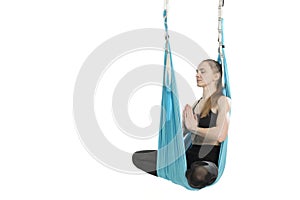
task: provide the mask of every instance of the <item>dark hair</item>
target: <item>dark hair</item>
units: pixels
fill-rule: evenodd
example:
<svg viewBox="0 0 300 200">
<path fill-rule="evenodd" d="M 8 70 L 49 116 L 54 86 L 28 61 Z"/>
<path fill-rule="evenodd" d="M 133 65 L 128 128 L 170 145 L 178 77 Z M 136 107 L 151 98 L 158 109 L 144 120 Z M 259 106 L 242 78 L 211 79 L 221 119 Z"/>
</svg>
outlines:
<svg viewBox="0 0 300 200">
<path fill-rule="evenodd" d="M 223 95 L 222 77 L 222 65 L 218 62 L 212 59 L 205 59 L 207 60 L 203 60 L 202 63 L 205 62 L 207 62 L 211 68 L 215 73 L 220 73 L 220 77 L 217 83 L 217 89 L 206 101 L 204 105 L 203 109 L 201 113 L 201 117 L 203 117 L 207 116 L 210 111 L 212 107 L 216 106 L 217 102 L 219 98 L 219 97 Z"/>
</svg>

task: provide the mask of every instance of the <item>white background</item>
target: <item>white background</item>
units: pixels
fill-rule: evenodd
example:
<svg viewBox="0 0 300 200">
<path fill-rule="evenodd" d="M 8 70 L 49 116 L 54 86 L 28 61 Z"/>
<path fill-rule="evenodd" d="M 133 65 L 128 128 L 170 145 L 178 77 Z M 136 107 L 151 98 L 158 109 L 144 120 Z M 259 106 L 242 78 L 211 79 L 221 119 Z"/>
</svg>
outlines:
<svg viewBox="0 0 300 200">
<path fill-rule="evenodd" d="M 0 163 L 0 199 L 154 199 L 172 198 L 181 199 L 197 198 L 208 199 L 235 199 L 272 198 L 299 199 L 299 194 L 296 190 L 299 178 L 298 140 L 299 130 L 299 94 L 297 97 L 299 82 L 299 13 L 297 1 L 288 0 L 284 1 L 226 1 L 224 10 L 226 50 L 231 81 L 233 101 L 227 162 L 225 173 L 222 178 L 216 185 L 197 192 L 192 192 L 165 180 L 147 175 L 135 175 L 123 174 L 105 167 L 95 160 L 84 148 L 77 133 L 73 118 L 72 107 L 74 85 L 81 66 L 89 54 L 104 41 L 123 32 L 141 28 L 163 28 L 162 12 L 163 0 L 67 1 L 11 1 L 0 2 L 0 20 L 1 24 L 0 41 Z M 170 1 L 169 28 L 189 37 L 201 45 L 212 58 L 216 57 L 217 33 L 217 1 L 194 0 Z M 127 145 L 134 149 L 134 141 Z M 111 113 L 101 113 L 109 117 Z"/>
</svg>

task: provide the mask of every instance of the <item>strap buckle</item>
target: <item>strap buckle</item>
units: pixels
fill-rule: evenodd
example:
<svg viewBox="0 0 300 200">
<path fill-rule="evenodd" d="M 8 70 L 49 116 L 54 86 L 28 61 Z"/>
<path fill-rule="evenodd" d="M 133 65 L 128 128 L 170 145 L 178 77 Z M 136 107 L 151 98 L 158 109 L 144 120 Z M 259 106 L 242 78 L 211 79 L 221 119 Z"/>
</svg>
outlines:
<svg viewBox="0 0 300 200">
<path fill-rule="evenodd" d="M 224 1 L 226 0 L 219 0 L 219 5 L 222 7 L 224 7 Z"/>
<path fill-rule="evenodd" d="M 170 37 L 168 33 L 165 33 L 165 40 L 168 41 Z"/>
</svg>

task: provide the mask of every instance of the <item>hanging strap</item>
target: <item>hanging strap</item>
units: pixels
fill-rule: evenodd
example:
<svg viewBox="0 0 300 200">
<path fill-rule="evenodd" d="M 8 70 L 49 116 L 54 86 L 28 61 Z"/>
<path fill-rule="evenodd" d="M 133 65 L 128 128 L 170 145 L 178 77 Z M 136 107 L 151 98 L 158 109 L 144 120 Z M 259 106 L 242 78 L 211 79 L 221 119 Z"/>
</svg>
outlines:
<svg viewBox="0 0 300 200">
<path fill-rule="evenodd" d="M 169 40 L 168 23 L 167 25 L 168 20 L 169 2 L 169 0 L 165 0 L 164 5 L 164 11 L 163 15 L 164 19 L 165 35 L 165 55 L 164 64 L 166 67 L 166 71 L 164 79 L 165 83 L 165 85 L 170 91 L 171 80 L 172 82 L 171 65 L 171 61 L 172 63 L 171 56 L 171 50 Z"/>
<path fill-rule="evenodd" d="M 222 18 L 223 11 L 222 9 L 224 5 L 224 0 L 219 0 L 218 13 L 218 41 L 219 45 L 218 52 L 220 56 L 221 60 L 223 60 L 224 56 L 222 51 L 225 46 L 224 47 L 223 40 L 223 16 Z M 223 62 L 222 63 L 223 65 Z"/>
<path fill-rule="evenodd" d="M 224 0 L 219 0 L 218 15 L 218 44 L 219 42 L 218 51 L 218 62 L 222 65 L 223 69 L 223 75 L 224 87 L 223 91 L 224 95 L 230 98 L 231 98 L 231 95 L 229 81 L 227 65 L 225 53 L 224 36 L 224 23 L 223 14 Z M 224 171 L 226 162 L 227 152 L 228 136 L 221 144 L 218 163 L 219 164 L 218 169 L 218 176 L 214 184 L 220 179 Z"/>
<path fill-rule="evenodd" d="M 231 98 L 231 95 L 229 81 L 227 65 L 224 47 L 225 49 L 224 40 L 224 23 L 223 14 L 224 0 L 219 0 L 218 13 L 218 44 L 219 42 L 218 49 L 218 60 L 221 65 L 222 65 L 223 69 L 224 92 L 223 90 L 224 95 L 230 98 Z"/>
</svg>

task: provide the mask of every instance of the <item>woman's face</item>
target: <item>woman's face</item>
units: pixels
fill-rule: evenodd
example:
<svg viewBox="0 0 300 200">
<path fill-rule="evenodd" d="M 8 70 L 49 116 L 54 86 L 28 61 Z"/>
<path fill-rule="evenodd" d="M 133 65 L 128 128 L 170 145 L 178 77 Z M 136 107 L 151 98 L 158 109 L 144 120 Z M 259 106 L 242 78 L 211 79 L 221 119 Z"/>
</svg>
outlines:
<svg viewBox="0 0 300 200">
<path fill-rule="evenodd" d="M 208 63 L 209 62 L 204 62 L 200 63 L 196 71 L 197 74 L 196 75 L 197 86 L 200 87 L 204 87 L 214 82 L 219 79 L 218 78 L 217 73 L 214 72 Z"/>
</svg>

